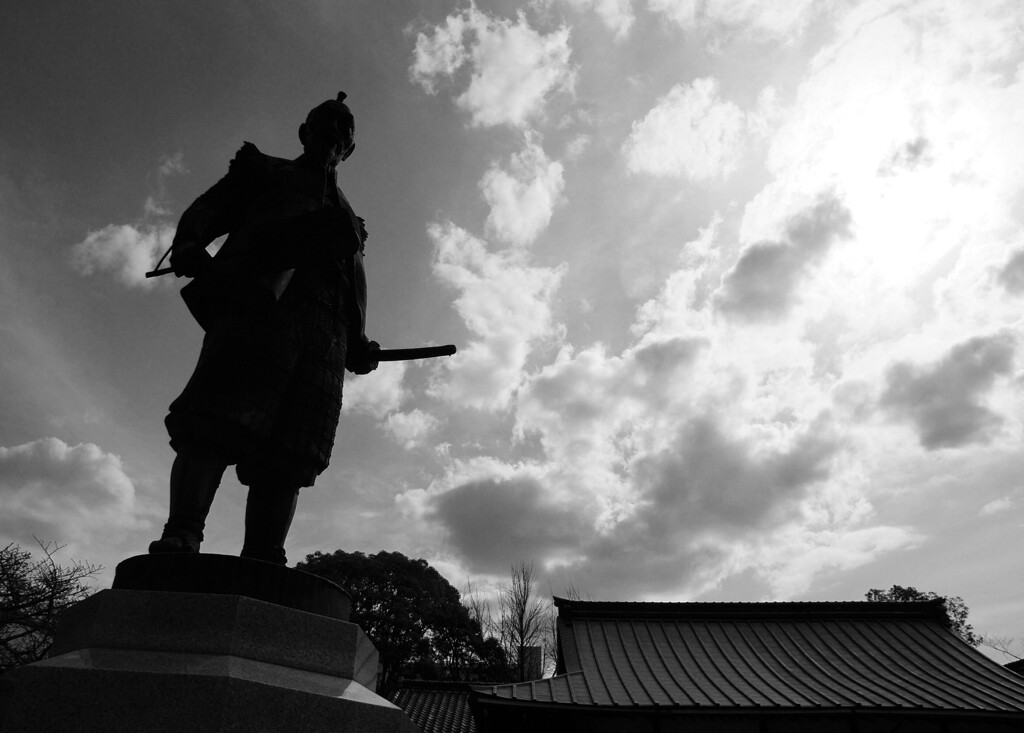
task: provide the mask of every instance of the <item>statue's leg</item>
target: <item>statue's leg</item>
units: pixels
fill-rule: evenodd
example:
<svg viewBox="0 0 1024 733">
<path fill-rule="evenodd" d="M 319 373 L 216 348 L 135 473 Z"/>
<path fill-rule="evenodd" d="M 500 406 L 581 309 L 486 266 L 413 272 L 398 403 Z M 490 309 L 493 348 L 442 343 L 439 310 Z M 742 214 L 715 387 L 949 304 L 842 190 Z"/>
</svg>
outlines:
<svg viewBox="0 0 1024 733">
<path fill-rule="evenodd" d="M 217 453 L 204 449 L 191 447 L 179 451 L 172 466 L 170 485 L 170 504 L 169 517 L 163 531 L 162 538 L 152 543 L 149 548 L 149 553 L 178 552 L 197 552 L 204 537 L 205 522 L 228 462 Z"/>
<path fill-rule="evenodd" d="M 241 556 L 284 565 L 287 562 L 284 546 L 294 515 L 298 499 L 299 487 L 291 487 L 277 483 L 254 481 L 250 486 L 247 499 L 245 519 L 245 536 Z"/>
</svg>

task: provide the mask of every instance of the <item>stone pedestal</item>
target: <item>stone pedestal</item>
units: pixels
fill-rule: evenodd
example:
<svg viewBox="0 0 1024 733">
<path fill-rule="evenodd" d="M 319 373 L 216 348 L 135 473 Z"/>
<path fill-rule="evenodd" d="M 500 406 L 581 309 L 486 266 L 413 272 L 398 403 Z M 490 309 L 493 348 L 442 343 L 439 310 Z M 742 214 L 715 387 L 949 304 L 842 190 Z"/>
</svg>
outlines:
<svg viewBox="0 0 1024 733">
<path fill-rule="evenodd" d="M 52 731 L 218 731 L 398 731 L 413 733 L 418 730 L 400 709 L 376 695 L 377 652 L 358 626 L 347 622 L 349 600 L 337 586 L 310 575 L 256 561 L 208 555 L 163 555 L 132 558 L 119 565 L 113 589 L 98 593 L 73 607 L 61 619 L 50 658 L 5 674 L 6 703 L 2 719 L 4 733 Z M 206 587 L 211 584 L 234 592 L 210 593 Z M 149 589 L 162 585 L 173 590 Z"/>
</svg>

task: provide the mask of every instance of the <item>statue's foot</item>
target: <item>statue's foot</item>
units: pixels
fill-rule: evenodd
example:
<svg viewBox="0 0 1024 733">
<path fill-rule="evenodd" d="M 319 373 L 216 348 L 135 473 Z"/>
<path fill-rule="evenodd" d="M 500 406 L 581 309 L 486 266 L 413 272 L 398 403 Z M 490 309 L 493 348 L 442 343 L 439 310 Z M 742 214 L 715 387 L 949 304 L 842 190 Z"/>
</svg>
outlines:
<svg viewBox="0 0 1024 733">
<path fill-rule="evenodd" d="M 149 549 L 149 554 L 172 553 L 199 553 L 199 542 L 192 538 L 171 535 L 163 537 L 160 539 L 151 543 Z"/>
</svg>

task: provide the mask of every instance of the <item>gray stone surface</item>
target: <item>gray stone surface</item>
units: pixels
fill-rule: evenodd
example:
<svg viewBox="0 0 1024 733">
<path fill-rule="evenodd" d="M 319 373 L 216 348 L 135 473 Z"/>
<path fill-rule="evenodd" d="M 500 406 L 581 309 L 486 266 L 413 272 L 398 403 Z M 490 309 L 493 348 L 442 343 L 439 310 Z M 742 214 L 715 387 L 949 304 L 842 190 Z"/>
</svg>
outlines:
<svg viewBox="0 0 1024 733">
<path fill-rule="evenodd" d="M 419 730 L 402 711 L 374 693 L 377 653 L 360 629 L 353 624 L 240 596 L 109 589 L 85 600 L 61 620 L 52 657 L 4 675 L 0 728 L 5 733 L 68 731 L 87 733 L 130 731 L 251 732 L 389 731 L 415 733 Z"/>
<path fill-rule="evenodd" d="M 51 657 L 86 648 L 111 648 L 229 655 L 350 678 L 372 690 L 376 688 L 377 652 L 358 625 L 235 595 L 118 590 L 112 589 L 99 592 L 73 607 L 61 618 Z"/>
<path fill-rule="evenodd" d="M 371 704 L 358 695 L 334 696 L 258 682 L 232 675 L 75 668 L 63 666 L 32 665 L 15 671 L 15 684 L 27 694 L 15 694 L 2 729 L 6 733 L 39 733 L 49 731 L 71 731 L 78 733 L 164 732 L 215 733 L 229 732 L 250 733 L 376 731 L 402 733 L 418 733 L 418 729 L 401 710 L 377 697 L 384 704 Z"/>
</svg>

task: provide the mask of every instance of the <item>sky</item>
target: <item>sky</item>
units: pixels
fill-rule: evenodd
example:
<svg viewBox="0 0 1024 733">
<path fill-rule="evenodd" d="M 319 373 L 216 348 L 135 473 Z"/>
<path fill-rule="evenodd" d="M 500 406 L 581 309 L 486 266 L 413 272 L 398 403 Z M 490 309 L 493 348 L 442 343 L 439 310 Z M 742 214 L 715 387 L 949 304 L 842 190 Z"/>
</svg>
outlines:
<svg viewBox="0 0 1024 733">
<path fill-rule="evenodd" d="M 343 89 L 356 119 L 357 152 L 339 168 L 339 184 L 368 226 L 369 335 L 387 348 L 455 343 L 454 358 L 382 365 L 370 376 L 350 377 L 331 467 L 302 496 L 287 547 L 292 562 L 314 551 L 395 551 L 427 559 L 457 587 L 491 593 L 519 560 L 534 563 L 544 593 L 572 588 L 599 600 L 848 600 L 897 583 L 965 599 L 977 632 L 1024 639 L 1024 444 L 1024 6 L 1016 0 L 603 0 L 184 3 L 126 1 L 15 3 L 0 26 L 0 500 L 0 543 L 59 542 L 61 556 L 104 565 L 97 582 L 108 584 L 118 561 L 144 551 L 165 520 L 170 450 L 162 419 L 193 369 L 203 335 L 177 295 L 184 280 L 142 277 L 168 246 L 183 209 L 221 177 L 243 140 L 282 158 L 300 154 L 296 129 L 309 109 Z M 240 550 L 245 489 L 229 474 L 212 510 L 203 551 L 234 554 Z"/>
</svg>

